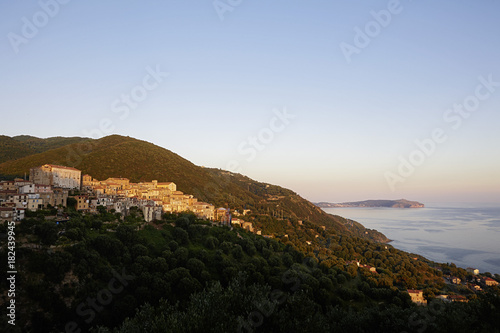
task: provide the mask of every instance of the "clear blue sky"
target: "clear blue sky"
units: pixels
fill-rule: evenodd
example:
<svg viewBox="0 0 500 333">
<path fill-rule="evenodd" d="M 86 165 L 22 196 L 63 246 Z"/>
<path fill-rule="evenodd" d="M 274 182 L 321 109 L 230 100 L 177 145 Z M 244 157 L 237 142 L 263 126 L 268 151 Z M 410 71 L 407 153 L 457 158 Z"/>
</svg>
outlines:
<svg viewBox="0 0 500 333">
<path fill-rule="evenodd" d="M 69 1 L 43 0 L 37 1 L 3 1 L 0 5 L 0 134 L 12 136 L 26 134 L 42 137 L 59 136 L 101 136 L 114 133 L 146 140 L 171 150 L 199 165 L 236 170 L 255 179 L 285 186 L 314 201 L 343 201 L 385 198 L 404 198 L 422 201 L 479 201 L 500 202 L 500 83 L 500 19 L 500 1 L 338 1 L 244 0 L 231 7 L 226 0 L 220 0 L 218 12 L 211 1 Z M 415 140 L 429 140 L 435 128 L 441 128 L 446 141 L 437 143 L 428 155 L 419 152 Z M 400 166 L 400 158 L 408 159 L 411 155 L 416 162 L 412 174 Z M 460 114 L 453 110 L 453 105 L 468 102 L 471 112 Z M 276 118 L 276 112 L 284 110 L 295 117 L 282 122 Z M 166 73 L 156 81 L 148 74 L 156 70 Z M 495 82 L 485 87 L 478 77 Z M 127 105 L 122 95 L 133 96 Z M 378 23 L 372 12 L 380 13 Z"/>
</svg>

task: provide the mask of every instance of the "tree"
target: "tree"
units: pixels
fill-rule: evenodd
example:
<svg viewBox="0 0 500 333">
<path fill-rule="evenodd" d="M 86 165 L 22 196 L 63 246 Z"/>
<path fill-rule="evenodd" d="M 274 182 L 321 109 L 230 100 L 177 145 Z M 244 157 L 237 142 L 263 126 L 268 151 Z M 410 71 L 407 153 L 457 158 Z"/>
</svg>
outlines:
<svg viewBox="0 0 500 333">
<path fill-rule="evenodd" d="M 201 261 L 195 258 L 191 258 L 187 261 L 186 266 L 192 275 L 196 277 L 201 277 L 201 273 L 205 268 L 205 264 Z"/>
<path fill-rule="evenodd" d="M 77 240 L 82 240 L 83 235 L 82 231 L 78 228 L 72 228 L 68 230 L 67 230 L 64 235 L 69 239 L 79 241 Z"/>
<path fill-rule="evenodd" d="M 40 238 L 41 243 L 45 245 L 53 245 L 57 241 L 58 235 L 58 230 L 56 224 L 53 222 L 51 222 L 46 221 L 35 227 L 35 234 L 39 236 Z"/>
<path fill-rule="evenodd" d="M 205 238 L 205 242 L 204 243 L 206 247 L 210 250 L 211 250 L 215 249 L 218 245 L 219 243 L 218 239 L 212 236 L 209 236 Z"/>
<path fill-rule="evenodd" d="M 137 233 L 135 231 L 136 228 L 132 226 L 128 225 L 121 225 L 117 227 L 116 231 L 116 235 L 119 240 L 124 244 L 128 246 L 130 246 L 134 244 L 138 241 Z"/>
<path fill-rule="evenodd" d="M 67 207 L 69 208 L 73 208 L 74 210 L 77 204 L 77 200 L 76 199 L 72 197 L 68 197 L 67 200 Z"/>
<path fill-rule="evenodd" d="M 174 236 L 177 242 L 182 245 L 187 245 L 189 241 L 189 235 L 187 231 L 181 228 L 175 228 L 174 231 Z"/>
<path fill-rule="evenodd" d="M 189 252 L 187 248 L 183 247 L 179 247 L 174 253 L 174 254 L 177 259 L 178 265 L 184 265 L 188 259 L 189 255 Z"/>
<path fill-rule="evenodd" d="M 231 255 L 236 259 L 238 260 L 242 258 L 244 253 L 242 248 L 238 243 L 231 251 Z"/>
</svg>

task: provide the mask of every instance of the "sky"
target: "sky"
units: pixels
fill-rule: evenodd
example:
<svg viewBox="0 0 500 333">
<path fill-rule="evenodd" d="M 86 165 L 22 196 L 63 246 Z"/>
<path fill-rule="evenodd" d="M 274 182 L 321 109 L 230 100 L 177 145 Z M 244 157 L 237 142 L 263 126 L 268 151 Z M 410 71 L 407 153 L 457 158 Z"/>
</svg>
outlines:
<svg viewBox="0 0 500 333">
<path fill-rule="evenodd" d="M 480 1 L 299 1 L 295 0 L 137 1 L 100 1 L 42 0 L 38 1 L 1 1 L 0 6 L 0 134 L 10 136 L 26 134 L 44 138 L 55 136 L 80 136 L 98 138 L 112 134 L 120 134 L 151 142 L 174 152 L 198 165 L 239 172 L 257 180 L 290 188 L 311 201 L 339 202 L 372 199 L 406 199 L 424 202 L 491 202 L 500 204 L 500 76 L 499 1 L 488 0 Z"/>
</svg>

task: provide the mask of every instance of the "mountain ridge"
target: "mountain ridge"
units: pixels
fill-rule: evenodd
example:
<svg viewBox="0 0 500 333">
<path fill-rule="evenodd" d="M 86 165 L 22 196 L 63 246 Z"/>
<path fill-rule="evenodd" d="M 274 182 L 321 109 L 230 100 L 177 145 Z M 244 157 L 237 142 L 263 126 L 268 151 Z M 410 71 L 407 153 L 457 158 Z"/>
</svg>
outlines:
<svg viewBox="0 0 500 333">
<path fill-rule="evenodd" d="M 242 210 L 246 208 L 254 211 L 261 215 L 281 216 L 281 218 L 293 221 L 308 221 L 334 229 L 340 234 L 347 234 L 386 243 L 389 239 L 377 231 L 366 228 L 360 224 L 335 215 L 328 214 L 296 193 L 280 186 L 259 182 L 242 175 L 218 169 L 198 166 L 167 149 L 161 147 L 149 142 L 117 135 L 112 135 L 96 140 L 90 139 L 16 159 L 10 160 L 0 164 L 0 177 L 22 177 L 31 167 L 47 164 L 65 165 L 82 170 L 82 174 L 88 174 L 101 181 L 111 177 L 125 177 L 134 182 L 157 180 L 162 181 L 171 181 L 177 184 L 178 189 L 219 207 L 228 205 L 234 209 Z"/>
<path fill-rule="evenodd" d="M 367 200 L 354 202 L 334 203 L 323 202 L 315 203 L 318 207 L 325 208 L 337 208 L 348 207 L 377 207 L 400 208 L 422 208 L 426 206 L 424 204 L 416 201 L 411 201 L 404 199 L 400 199 L 396 200 Z"/>
<path fill-rule="evenodd" d="M 83 142 L 91 139 L 79 137 L 60 137 L 62 136 L 48 138 L 44 139 L 27 135 L 20 135 L 12 137 L 0 135 L 0 163 L 15 159 L 21 158 L 35 154 L 40 153 L 74 143 Z"/>
</svg>

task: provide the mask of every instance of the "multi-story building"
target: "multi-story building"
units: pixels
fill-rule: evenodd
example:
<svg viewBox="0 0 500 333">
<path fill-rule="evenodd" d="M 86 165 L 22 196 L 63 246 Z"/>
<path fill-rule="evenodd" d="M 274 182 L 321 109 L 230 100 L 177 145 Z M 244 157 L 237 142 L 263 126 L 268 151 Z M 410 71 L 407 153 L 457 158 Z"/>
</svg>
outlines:
<svg viewBox="0 0 500 333">
<path fill-rule="evenodd" d="M 13 204 L 16 208 L 27 208 L 28 202 L 28 194 L 14 194 L 10 196 L 9 197 L 8 202 Z"/>
<path fill-rule="evenodd" d="M 27 194 L 28 197 L 27 202 L 27 209 L 31 211 L 36 211 L 40 209 L 43 209 L 45 205 L 44 206 L 44 201 L 40 196 L 39 194 L 33 193 L 31 194 Z"/>
<path fill-rule="evenodd" d="M 51 205 L 52 207 L 56 207 L 60 206 L 65 207 L 67 206 L 68 191 L 67 190 L 59 189 L 55 189 L 53 190 L 37 191 L 36 194 L 38 194 L 43 201 L 44 203 L 44 207 Z"/>
<path fill-rule="evenodd" d="M 157 188 L 163 188 L 168 189 L 172 192 L 177 191 L 176 184 L 172 182 L 159 182 L 161 183 L 157 183 Z"/>
<path fill-rule="evenodd" d="M 15 184 L 15 181 L 0 181 L 0 191 L 13 191 L 17 190 L 17 188 Z"/>
<path fill-rule="evenodd" d="M 89 211 L 90 209 L 89 204 L 90 202 L 88 197 L 86 196 L 76 196 L 74 197 L 77 202 L 76 205 L 76 210 L 79 211 Z"/>
<path fill-rule="evenodd" d="M 70 167 L 47 164 L 39 167 L 30 169 L 30 181 L 36 184 L 47 185 L 69 189 L 81 189 L 81 171 Z"/>
<path fill-rule="evenodd" d="M 36 188 L 35 184 L 31 183 L 29 183 L 18 187 L 18 190 L 20 194 L 36 193 Z"/>
<path fill-rule="evenodd" d="M 190 207 L 192 212 L 199 217 L 209 220 L 213 220 L 214 218 L 214 206 L 207 203 L 202 202 L 198 202 L 191 206 Z"/>
<path fill-rule="evenodd" d="M 144 219 L 147 223 L 152 221 L 161 219 L 162 209 L 161 207 L 157 207 L 153 205 L 147 204 L 149 205 L 143 205 L 142 208 Z"/>
<path fill-rule="evenodd" d="M 487 286 L 497 286 L 500 284 L 497 281 L 489 277 L 484 277 L 483 279 L 483 283 Z"/>
<path fill-rule="evenodd" d="M 13 221 L 14 219 L 16 208 L 14 207 L 0 207 L 0 221 Z"/>
<path fill-rule="evenodd" d="M 25 218 L 25 208 L 17 208 L 13 206 L 4 206 L 0 207 L 0 221 L 20 221 Z"/>
<path fill-rule="evenodd" d="M 109 178 L 104 182 L 108 184 L 111 183 L 118 184 L 122 186 L 122 187 L 126 187 L 129 186 L 130 182 L 130 180 L 126 178 Z"/>
</svg>

